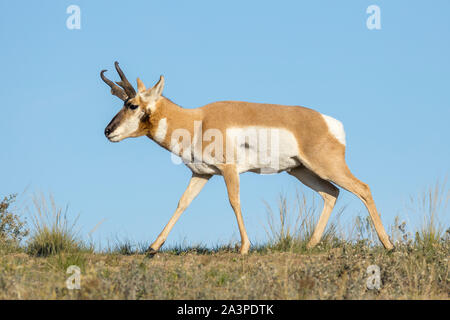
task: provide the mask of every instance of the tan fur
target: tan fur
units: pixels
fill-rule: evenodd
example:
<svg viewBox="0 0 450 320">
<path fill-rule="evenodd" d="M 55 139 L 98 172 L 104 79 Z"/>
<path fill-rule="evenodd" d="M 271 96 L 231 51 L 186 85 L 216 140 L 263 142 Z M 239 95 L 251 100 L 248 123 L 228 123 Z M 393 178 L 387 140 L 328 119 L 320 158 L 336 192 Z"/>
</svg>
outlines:
<svg viewBox="0 0 450 320">
<path fill-rule="evenodd" d="M 146 88 L 143 82 L 138 78 L 137 79 L 137 83 L 138 91 L 143 92 L 141 91 L 146 91 Z"/>
<path fill-rule="evenodd" d="M 160 120 L 165 118 L 167 123 L 167 130 L 164 140 L 157 142 L 163 147 L 170 150 L 172 131 L 182 128 L 188 131 L 194 138 L 194 121 L 202 121 L 202 132 L 211 129 L 218 129 L 226 138 L 226 130 L 233 127 L 241 128 L 251 126 L 256 126 L 286 129 L 294 135 L 297 142 L 301 162 L 297 168 L 292 169 L 289 173 L 319 193 L 324 200 L 324 208 L 315 231 L 309 244 L 310 248 L 319 242 L 340 191 L 332 183 L 336 184 L 357 195 L 367 207 L 379 237 L 383 244 L 388 249 L 393 248 L 385 231 L 371 195 L 369 187 L 354 177 L 350 172 L 345 161 L 345 146 L 338 141 L 329 131 L 327 124 L 320 113 L 311 109 L 299 106 L 284 106 L 280 105 L 231 101 L 215 102 L 196 109 L 184 109 L 162 96 L 157 100 L 151 112 L 148 111 L 147 102 L 142 98 L 144 93 L 149 94 L 163 80 L 162 76 L 160 82 L 148 91 L 138 78 L 138 86 L 139 94 L 129 101 L 149 113 L 141 122 L 133 137 L 146 135 L 149 139 L 154 139 Z M 237 219 L 242 241 L 241 253 L 248 253 L 249 243 L 242 217 L 239 196 L 239 176 L 235 164 L 225 161 L 220 165 L 216 165 L 220 170 L 216 173 L 223 175 L 227 186 L 229 198 Z M 191 183 L 183 196 L 179 206 L 169 223 L 150 248 L 157 251 L 164 242 L 168 234 L 181 213 L 190 202 L 198 193 L 211 175 L 199 175 L 194 173 Z M 127 117 L 127 110 L 122 110 L 122 117 Z M 204 149 L 207 144 L 202 144 Z"/>
<path fill-rule="evenodd" d="M 151 138 L 155 135 L 160 118 L 166 118 L 169 124 L 166 139 L 161 145 L 169 150 L 171 134 L 176 129 L 183 128 L 189 131 L 192 137 L 194 133 L 194 121 L 202 121 L 203 127 L 203 132 L 211 128 L 220 130 L 223 136 L 226 137 L 226 129 L 232 127 L 243 127 L 257 124 L 264 127 L 278 127 L 287 129 L 293 133 L 299 142 L 299 148 L 304 165 L 308 167 L 313 165 L 322 154 L 336 155 L 340 157 L 345 156 L 345 147 L 340 143 L 329 133 L 328 128 L 320 113 L 311 109 L 298 106 L 289 106 L 231 101 L 217 102 L 195 109 L 183 109 L 166 98 L 162 97 L 156 104 L 156 111 L 150 115 L 149 123 L 143 123 L 141 133 Z M 132 103 L 141 104 L 140 98 L 135 98 Z"/>
</svg>

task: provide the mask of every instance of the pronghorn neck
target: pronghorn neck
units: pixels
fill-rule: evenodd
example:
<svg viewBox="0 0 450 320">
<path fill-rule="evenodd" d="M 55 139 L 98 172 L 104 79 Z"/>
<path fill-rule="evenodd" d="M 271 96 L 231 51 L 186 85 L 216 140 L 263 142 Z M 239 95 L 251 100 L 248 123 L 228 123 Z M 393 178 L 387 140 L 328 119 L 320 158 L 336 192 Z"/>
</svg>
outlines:
<svg viewBox="0 0 450 320">
<path fill-rule="evenodd" d="M 195 119 L 195 109 L 186 109 L 176 104 L 167 98 L 161 97 L 157 104 L 155 109 L 150 116 L 150 127 L 148 137 L 165 148 L 169 150 L 171 133 L 178 128 L 185 128 L 189 130 L 189 127 L 192 126 Z"/>
<path fill-rule="evenodd" d="M 173 102 L 169 99 L 163 96 L 161 96 L 156 105 L 154 111 L 153 110 L 151 116 L 151 120 L 152 122 L 152 118 L 156 121 L 157 118 L 161 116 L 162 117 L 167 116 L 171 114 L 175 114 L 179 112 L 183 112 L 185 109 Z"/>
</svg>

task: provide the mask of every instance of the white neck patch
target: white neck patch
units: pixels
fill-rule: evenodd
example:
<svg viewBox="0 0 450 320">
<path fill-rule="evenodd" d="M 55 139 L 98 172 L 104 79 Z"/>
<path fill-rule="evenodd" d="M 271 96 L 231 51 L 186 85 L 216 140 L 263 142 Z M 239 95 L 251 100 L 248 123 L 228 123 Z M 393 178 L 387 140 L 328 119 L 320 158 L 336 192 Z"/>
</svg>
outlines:
<svg viewBox="0 0 450 320">
<path fill-rule="evenodd" d="M 154 140 L 159 143 L 162 143 L 164 140 L 166 136 L 167 132 L 167 119 L 165 118 L 163 118 L 159 120 L 157 129 L 154 136 Z"/>
</svg>

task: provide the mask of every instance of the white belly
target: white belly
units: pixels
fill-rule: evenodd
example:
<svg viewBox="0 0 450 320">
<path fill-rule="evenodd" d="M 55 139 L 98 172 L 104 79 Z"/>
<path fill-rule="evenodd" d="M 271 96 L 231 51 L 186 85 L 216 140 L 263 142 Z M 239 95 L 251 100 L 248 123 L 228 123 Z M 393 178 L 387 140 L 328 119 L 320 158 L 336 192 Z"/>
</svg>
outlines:
<svg viewBox="0 0 450 320">
<path fill-rule="evenodd" d="M 223 164 L 225 159 L 226 163 L 231 163 L 236 164 L 239 173 L 250 171 L 263 174 L 267 174 L 276 173 L 294 168 L 300 164 L 298 147 L 297 142 L 293 134 L 286 129 L 258 127 L 247 127 L 245 128 L 231 128 L 226 130 L 226 143 L 225 150 L 215 150 L 215 155 L 220 154 L 220 157 L 208 156 L 202 155 L 202 161 L 197 161 L 185 163 L 192 171 L 201 174 L 221 174 L 218 165 Z"/>
<path fill-rule="evenodd" d="M 235 159 L 239 172 L 253 171 L 264 174 L 276 173 L 296 167 L 300 164 L 299 160 L 299 155 L 297 142 L 293 134 L 289 130 L 278 128 L 250 127 L 245 128 L 231 128 L 227 130 L 227 148 L 229 143 L 231 148 L 235 150 L 236 154 Z"/>
</svg>

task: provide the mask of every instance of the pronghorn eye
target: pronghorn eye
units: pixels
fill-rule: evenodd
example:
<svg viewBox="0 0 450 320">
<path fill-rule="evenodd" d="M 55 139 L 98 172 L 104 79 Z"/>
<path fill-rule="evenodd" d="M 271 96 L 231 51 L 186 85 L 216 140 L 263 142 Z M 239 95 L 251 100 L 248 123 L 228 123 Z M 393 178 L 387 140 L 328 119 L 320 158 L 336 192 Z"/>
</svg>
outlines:
<svg viewBox="0 0 450 320">
<path fill-rule="evenodd" d="M 131 110 L 136 110 L 134 109 L 138 108 L 138 105 L 136 105 L 130 104 L 129 107 Z"/>
</svg>

